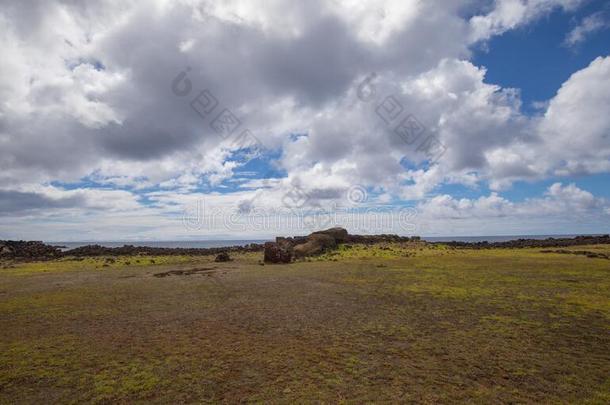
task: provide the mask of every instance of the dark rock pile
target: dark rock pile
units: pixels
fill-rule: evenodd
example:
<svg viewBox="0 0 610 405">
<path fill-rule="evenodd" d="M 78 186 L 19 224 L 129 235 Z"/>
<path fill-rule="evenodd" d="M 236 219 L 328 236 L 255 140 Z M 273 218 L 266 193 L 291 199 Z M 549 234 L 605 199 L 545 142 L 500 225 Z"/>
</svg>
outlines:
<svg viewBox="0 0 610 405">
<path fill-rule="evenodd" d="M 263 244 L 251 244 L 243 246 L 222 247 L 214 248 L 166 248 L 126 245 L 119 247 L 111 248 L 98 245 L 92 245 L 84 246 L 63 252 L 64 256 L 88 257 L 95 256 L 143 255 L 177 255 L 200 256 L 218 255 L 222 253 L 257 252 L 263 250 Z"/>
<path fill-rule="evenodd" d="M 59 248 L 45 244 L 39 241 L 0 241 L 0 258 L 5 259 L 27 260 L 34 259 L 49 259 L 61 257 L 62 253 Z"/>
<path fill-rule="evenodd" d="M 63 251 L 57 247 L 49 245 L 36 241 L 0 241 L 0 259 L 20 260 L 24 261 L 33 260 L 45 260 L 63 257 L 78 257 L 117 256 L 156 255 L 173 255 L 206 256 L 245 252 L 259 252 L 263 250 L 263 244 L 251 244 L 243 246 L 239 246 L 212 248 L 165 248 L 125 245 L 121 247 L 110 248 L 99 245 L 88 245 L 69 250 Z"/>
<path fill-rule="evenodd" d="M 610 235 L 603 235 L 601 236 L 578 236 L 574 238 L 558 238 L 536 239 L 519 239 L 502 242 L 460 242 L 456 241 L 448 242 L 435 242 L 432 244 L 438 244 L 461 248 L 479 249 L 502 248 L 540 248 L 563 247 L 602 244 L 610 244 Z"/>
</svg>

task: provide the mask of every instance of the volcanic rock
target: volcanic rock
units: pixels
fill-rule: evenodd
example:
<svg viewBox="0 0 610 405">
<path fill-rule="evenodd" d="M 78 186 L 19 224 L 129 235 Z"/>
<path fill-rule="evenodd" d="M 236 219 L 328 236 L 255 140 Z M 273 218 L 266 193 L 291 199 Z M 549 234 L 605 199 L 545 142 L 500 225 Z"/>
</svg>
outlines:
<svg viewBox="0 0 610 405">
<path fill-rule="evenodd" d="M 228 253 L 226 252 L 222 252 L 216 256 L 215 261 L 216 262 L 227 262 L 232 261 L 232 260 Z"/>
<path fill-rule="evenodd" d="M 42 259 L 55 258 L 61 256 L 61 250 L 39 241 L 0 241 L 0 257 L 20 260 L 27 259 Z"/>
<path fill-rule="evenodd" d="M 13 249 L 6 245 L 2 244 L 0 244 L 0 256 L 6 256 L 11 255 L 14 253 Z"/>
<path fill-rule="evenodd" d="M 264 246 L 264 262 L 271 263 L 291 263 L 293 255 L 292 248 L 289 244 L 284 244 L 276 242 L 266 242 Z"/>
</svg>

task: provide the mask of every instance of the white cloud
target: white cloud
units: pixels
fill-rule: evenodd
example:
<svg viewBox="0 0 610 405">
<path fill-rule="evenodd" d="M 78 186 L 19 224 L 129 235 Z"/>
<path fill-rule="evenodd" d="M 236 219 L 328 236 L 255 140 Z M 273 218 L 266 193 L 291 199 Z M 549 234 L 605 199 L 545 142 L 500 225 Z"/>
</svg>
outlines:
<svg viewBox="0 0 610 405">
<path fill-rule="evenodd" d="M 594 197 L 590 192 L 580 189 L 574 184 L 564 185 L 560 183 L 555 183 L 547 189 L 544 197 L 528 199 L 522 202 L 512 202 L 494 193 L 474 199 L 456 199 L 449 195 L 442 195 L 436 196 L 427 201 L 421 203 L 418 207 L 424 217 L 433 218 L 438 220 L 456 218 L 469 218 L 473 217 L 484 218 L 506 217 L 511 219 L 546 216 L 558 217 L 571 215 L 575 213 L 596 213 L 601 216 L 610 204 L 607 200 Z"/>
<path fill-rule="evenodd" d="M 517 28 L 527 24 L 549 13 L 556 8 L 560 8 L 564 10 L 574 10 L 587 0 L 495 0 L 493 8 L 487 14 L 477 15 L 470 19 L 471 33 L 471 41 L 475 42 L 477 41 L 486 40 L 495 35 L 499 35 L 509 30 Z"/>
<path fill-rule="evenodd" d="M 474 199 L 457 199 L 449 195 L 439 195 L 419 204 L 418 207 L 420 224 L 424 234 L 438 232 L 455 235 L 489 235 L 494 234 L 509 235 L 534 234 L 545 228 L 549 233 L 568 234 L 580 232 L 584 229 L 595 229 L 599 232 L 603 232 L 605 228 L 603 224 L 607 224 L 610 219 L 609 214 L 610 201 L 595 197 L 587 191 L 580 189 L 573 184 L 564 185 L 555 182 L 547 191 L 543 197 L 528 199 L 521 202 L 512 202 L 495 193 Z"/>
<path fill-rule="evenodd" d="M 607 112 L 610 108 L 610 57 L 598 57 L 589 66 L 575 73 L 562 86 L 555 97 L 551 101 L 543 119 L 538 129 L 544 144 L 546 158 L 553 159 L 552 163 L 556 174 L 596 173 L 610 170 L 610 118 Z"/>
<path fill-rule="evenodd" d="M 241 163 L 232 155 L 237 147 L 210 128 L 210 121 L 222 108 L 229 108 L 249 130 L 279 159 L 265 163 L 287 176 L 267 181 L 257 179 L 239 185 L 224 197 L 231 206 L 271 207 L 280 205 L 286 193 L 297 187 L 308 194 L 307 202 L 313 207 L 343 201 L 348 188 L 358 184 L 371 191 L 372 201 L 385 204 L 398 200 L 429 200 L 442 184 L 461 184 L 474 189 L 486 183 L 495 192 L 508 188 L 514 181 L 580 173 L 610 172 L 609 118 L 610 58 L 598 58 L 588 67 L 574 74 L 551 100 L 545 101 L 542 118 L 522 115 L 519 91 L 485 82 L 486 68 L 469 62 L 471 46 L 530 23 L 557 9 L 574 10 L 581 0 L 499 0 L 486 7 L 471 1 L 366 1 L 338 0 L 301 2 L 283 1 L 104 1 L 95 4 L 59 1 L 0 2 L 0 43 L 4 56 L 0 62 L 0 191 L 33 207 L 48 204 L 58 211 L 71 204 L 80 209 L 134 210 L 143 206 L 138 194 L 164 205 L 159 215 L 171 215 L 188 195 L 201 196 L 199 190 L 223 186 L 223 181 L 232 180 Z M 393 132 L 398 122 L 411 113 L 425 128 L 424 136 L 433 136 L 448 148 L 437 164 L 427 165 L 417 143 L 410 144 Z M 84 177 L 103 186 L 126 189 L 102 191 L 39 189 L 50 182 L 76 182 Z M 214 113 L 202 118 L 189 105 L 195 96 L 207 88 L 220 103 Z M 399 100 L 403 114 L 389 125 L 374 110 L 390 94 Z M 172 94 L 172 80 L 186 67 L 192 89 L 186 97 Z M 358 84 L 374 71 L 375 101 L 359 100 Z M 478 203 L 482 209 L 502 202 L 494 195 Z M 465 10 L 476 10 L 472 18 L 464 18 Z M 5 213 L 18 206 L 6 203 Z"/>
<path fill-rule="evenodd" d="M 606 29 L 610 27 L 610 20 L 608 17 L 608 13 L 604 11 L 600 11 L 592 14 L 586 17 L 575 27 L 567 34 L 564 43 L 566 46 L 571 47 L 575 46 L 583 42 L 591 35 L 599 31 Z"/>
</svg>

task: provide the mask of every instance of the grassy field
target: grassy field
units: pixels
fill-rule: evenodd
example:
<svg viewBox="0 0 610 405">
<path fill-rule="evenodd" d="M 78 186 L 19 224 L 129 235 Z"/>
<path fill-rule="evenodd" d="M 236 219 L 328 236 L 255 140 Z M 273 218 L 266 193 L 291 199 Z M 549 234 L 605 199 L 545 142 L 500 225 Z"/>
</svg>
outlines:
<svg viewBox="0 0 610 405">
<path fill-rule="evenodd" d="M 167 257 L 125 257 L 113 261 L 106 258 L 9 265 L 0 270 L 0 403 L 105 402 L 141 403 L 222 402 L 313 402 L 340 403 L 388 402 L 447 403 L 610 403 L 610 260 L 567 254 L 541 253 L 539 249 L 507 250 L 457 250 L 440 247 L 382 245 L 368 248 L 357 246 L 291 265 L 259 265 L 262 254 L 243 254 L 230 263 L 214 263 L 211 258 Z M 606 245 L 574 249 L 610 253 Z M 174 270 L 186 270 L 183 274 L 169 273 Z"/>
</svg>

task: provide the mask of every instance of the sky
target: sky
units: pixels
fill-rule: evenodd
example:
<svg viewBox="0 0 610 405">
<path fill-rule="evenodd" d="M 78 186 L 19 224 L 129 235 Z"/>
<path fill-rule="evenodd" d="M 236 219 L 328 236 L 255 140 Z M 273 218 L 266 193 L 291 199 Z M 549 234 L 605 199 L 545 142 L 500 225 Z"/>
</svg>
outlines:
<svg viewBox="0 0 610 405">
<path fill-rule="evenodd" d="M 610 232 L 610 2 L 595 0 L 292 0 L 152 0 L 146 1 L 0 0 L 0 239 L 63 241 L 258 239 L 282 235 L 300 235 L 331 226 L 345 226 L 350 232 L 434 236 L 527 235 L 606 233 Z"/>
</svg>

